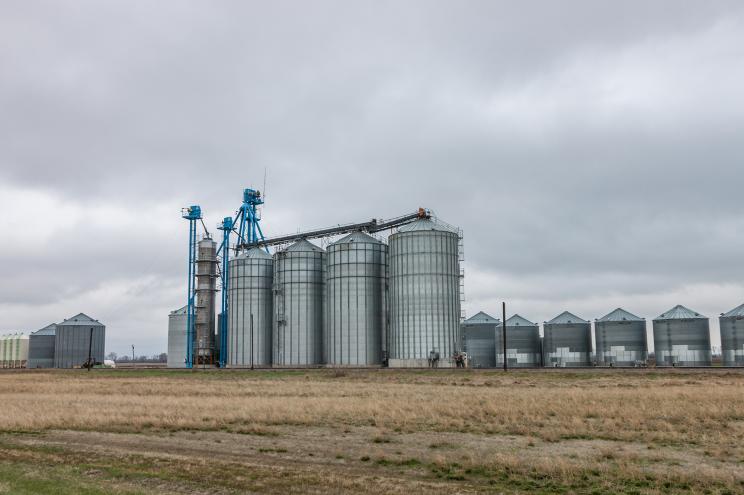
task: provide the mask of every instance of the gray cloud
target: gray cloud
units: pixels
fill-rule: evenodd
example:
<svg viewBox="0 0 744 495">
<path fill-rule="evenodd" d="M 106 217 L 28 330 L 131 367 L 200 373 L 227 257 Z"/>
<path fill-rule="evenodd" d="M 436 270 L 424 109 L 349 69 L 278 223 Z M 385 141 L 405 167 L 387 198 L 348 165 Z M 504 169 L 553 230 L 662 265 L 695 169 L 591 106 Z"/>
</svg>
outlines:
<svg viewBox="0 0 744 495">
<path fill-rule="evenodd" d="M 425 205 L 466 232 L 468 311 L 495 311 L 503 298 L 535 320 L 548 319 L 566 308 L 592 319 L 620 305 L 650 318 L 680 302 L 712 316 L 743 301 L 741 192 L 744 119 L 744 8 L 740 2 L 405 2 L 157 2 L 5 2 L 0 10 L 0 189 L 10 206 L 5 216 L 0 299 L 4 330 L 31 330 L 84 310 L 109 324 L 109 350 L 124 351 L 133 342 L 149 353 L 164 350 L 167 311 L 181 306 L 186 230 L 179 208 L 196 202 L 203 206 L 211 229 L 238 205 L 243 186 L 261 186 L 265 169 L 269 171 L 264 229 L 270 234 L 399 214 Z"/>
</svg>

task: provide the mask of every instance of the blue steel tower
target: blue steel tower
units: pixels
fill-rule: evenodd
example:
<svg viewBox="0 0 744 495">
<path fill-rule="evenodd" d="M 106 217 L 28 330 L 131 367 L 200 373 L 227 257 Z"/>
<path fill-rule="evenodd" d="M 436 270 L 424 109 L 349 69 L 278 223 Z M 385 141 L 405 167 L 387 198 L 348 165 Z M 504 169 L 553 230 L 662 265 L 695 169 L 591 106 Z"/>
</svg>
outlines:
<svg viewBox="0 0 744 495">
<path fill-rule="evenodd" d="M 218 228 L 223 231 L 223 241 L 218 250 L 218 257 L 221 250 L 222 256 L 222 270 L 221 275 L 222 289 L 221 308 L 222 316 L 220 330 L 220 354 L 219 363 L 220 367 L 225 367 L 227 362 L 228 328 L 229 298 L 228 299 L 230 233 L 235 232 L 237 227 L 238 244 L 254 243 L 265 239 L 259 223 L 260 219 L 258 215 L 256 207 L 264 203 L 260 191 L 248 188 L 244 190 L 243 201 L 234 218 L 226 217 Z M 265 247 L 266 251 L 268 254 L 268 247 Z"/>
<path fill-rule="evenodd" d="M 193 365 L 194 339 L 194 324 L 195 326 L 194 304 L 196 285 L 196 275 L 195 270 L 197 235 L 197 221 L 202 221 L 201 207 L 197 205 L 193 205 L 189 207 L 182 209 L 182 218 L 189 220 L 189 254 L 188 277 L 187 314 L 186 341 L 186 367 L 191 369 Z"/>
</svg>

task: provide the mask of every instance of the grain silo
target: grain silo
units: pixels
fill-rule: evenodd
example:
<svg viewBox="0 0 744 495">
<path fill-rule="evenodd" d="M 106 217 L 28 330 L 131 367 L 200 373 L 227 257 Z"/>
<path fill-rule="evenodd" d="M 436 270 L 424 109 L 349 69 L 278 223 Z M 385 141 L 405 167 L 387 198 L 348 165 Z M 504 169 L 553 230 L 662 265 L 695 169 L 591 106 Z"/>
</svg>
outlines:
<svg viewBox="0 0 744 495">
<path fill-rule="evenodd" d="M 657 366 L 710 366 L 712 362 L 709 322 L 708 318 L 683 306 L 678 305 L 653 320 L 654 348 Z"/>
<path fill-rule="evenodd" d="M 80 367 L 87 362 L 90 355 L 96 363 L 103 363 L 105 351 L 105 326 L 99 322 L 82 313 L 81 313 L 56 325 L 54 357 L 54 368 L 69 368 Z"/>
<path fill-rule="evenodd" d="M 265 250 L 255 247 L 242 253 L 230 261 L 228 293 L 229 306 L 228 319 L 227 366 L 232 367 L 258 366 L 263 367 L 270 366 L 272 361 L 272 323 L 274 260 Z"/>
<path fill-rule="evenodd" d="M 645 320 L 622 309 L 618 308 L 605 316 L 595 321 L 596 363 L 600 366 L 641 366 L 646 364 L 648 353 L 647 333 Z"/>
<path fill-rule="evenodd" d="M 170 312 L 168 319 L 168 341 L 167 364 L 167 368 L 185 368 L 187 364 L 186 362 L 187 324 L 187 305 L 177 310 Z"/>
<path fill-rule="evenodd" d="M 518 315 L 514 315 L 506 320 L 506 333 L 507 339 L 506 343 L 507 367 L 521 368 L 539 367 L 541 363 L 541 345 L 538 324 L 532 322 Z M 503 366 L 503 327 L 498 327 L 496 334 L 496 345 L 495 349 L 496 361 L 497 366 Z"/>
<path fill-rule="evenodd" d="M 463 322 L 461 327 L 462 349 L 467 355 L 468 359 L 468 366 L 472 368 L 491 368 L 495 367 L 497 362 L 496 335 L 500 327 L 500 320 L 489 315 L 481 311 Z"/>
<path fill-rule="evenodd" d="M 568 312 L 564 312 L 550 321 L 544 324 L 543 362 L 545 367 L 567 367 L 590 366 L 591 362 L 592 343 L 591 336 L 591 323 Z"/>
<path fill-rule="evenodd" d="M 271 363 L 275 366 L 310 366 L 322 363 L 322 342 L 324 315 L 325 267 L 325 251 L 305 240 L 300 240 L 284 250 L 277 251 L 274 256 L 274 315 L 272 339 L 273 358 Z"/>
<path fill-rule="evenodd" d="M 0 368 L 25 368 L 27 365 L 29 345 L 29 336 L 17 333 L 0 336 Z"/>
<path fill-rule="evenodd" d="M 29 356 L 27 366 L 29 368 L 54 368 L 54 362 L 56 325 L 57 324 L 51 324 L 29 335 Z"/>
<path fill-rule="evenodd" d="M 362 366 L 379 365 L 382 361 L 383 336 L 385 329 L 385 298 L 387 246 L 367 234 L 360 232 L 353 232 L 327 247 L 326 295 L 326 313 L 324 339 L 324 350 L 325 362 L 330 365 L 351 366 Z"/>
<path fill-rule="evenodd" d="M 215 358 L 215 319 L 216 315 L 215 304 L 217 271 L 216 244 L 211 238 L 205 238 L 198 242 L 197 249 L 195 302 L 194 345 L 195 364 L 214 364 Z"/>
<path fill-rule="evenodd" d="M 426 366 L 431 352 L 439 353 L 439 366 L 453 366 L 453 354 L 460 346 L 460 291 L 459 234 L 455 229 L 429 219 L 421 219 L 402 227 L 389 237 L 389 288 L 390 326 L 388 343 L 389 351 L 389 366 L 394 367 L 411 367 Z"/>
<path fill-rule="evenodd" d="M 744 303 L 729 312 L 721 315 L 719 319 L 720 327 L 722 350 L 722 362 L 723 366 L 744 366 Z"/>
</svg>

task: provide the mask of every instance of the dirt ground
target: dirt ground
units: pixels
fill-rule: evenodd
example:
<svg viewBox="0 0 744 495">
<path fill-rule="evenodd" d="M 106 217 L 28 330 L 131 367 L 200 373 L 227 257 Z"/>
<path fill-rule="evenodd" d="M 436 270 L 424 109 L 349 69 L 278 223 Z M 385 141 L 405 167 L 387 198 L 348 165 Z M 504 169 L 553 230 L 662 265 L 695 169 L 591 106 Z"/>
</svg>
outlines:
<svg viewBox="0 0 744 495">
<path fill-rule="evenodd" d="M 111 372 L 94 376 L 73 372 L 0 374 L 0 393 L 6 406 L 0 416 L 0 493 L 193 493 L 744 493 L 744 392 L 744 372 L 653 371 L 609 374 L 603 371 L 521 372 L 506 375 L 496 372 L 339 372 L 323 370 L 294 373 L 183 373 Z M 87 424 L 53 410 L 86 395 L 82 390 L 98 390 L 109 391 L 91 404 Z M 203 415 L 191 425 L 166 405 L 166 389 L 184 400 L 183 409 Z M 481 401 L 484 412 L 462 411 L 466 422 L 449 420 L 450 410 L 434 407 L 437 400 L 475 407 Z M 255 392 L 277 396 L 282 414 L 267 415 Z M 229 405 L 232 390 L 238 412 L 215 406 L 215 396 Z M 318 396 L 338 395 L 340 404 L 308 402 Z M 236 399 L 242 390 L 255 400 L 253 407 Z M 37 406 L 27 419 L 17 417 L 31 402 Z M 613 401 L 626 400 L 628 388 L 638 400 L 624 406 Z M 655 432 L 636 430 L 642 421 L 655 426 Z M 510 401 L 524 410 L 507 417 Z M 55 407 L 46 409 L 38 394 L 46 395 Z M 115 399 L 116 413 L 106 407 L 106 396 Z M 142 397 L 155 400 L 142 410 Z M 378 414 L 380 404 L 394 412 Z M 567 398 L 563 404 L 555 404 L 555 396 Z M 668 404 L 663 393 L 673 393 Z M 309 410 L 295 410 L 299 403 Z M 490 417 L 488 411 L 503 412 Z"/>
</svg>

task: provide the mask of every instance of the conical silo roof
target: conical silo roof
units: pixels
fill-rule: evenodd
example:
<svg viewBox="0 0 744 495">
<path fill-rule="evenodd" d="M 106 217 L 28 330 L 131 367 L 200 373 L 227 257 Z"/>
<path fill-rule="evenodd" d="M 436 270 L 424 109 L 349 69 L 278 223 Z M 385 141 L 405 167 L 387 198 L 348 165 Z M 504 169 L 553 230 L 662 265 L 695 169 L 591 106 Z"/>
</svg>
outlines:
<svg viewBox="0 0 744 495">
<path fill-rule="evenodd" d="M 55 335 L 56 331 L 57 324 L 53 323 L 35 332 L 33 332 L 33 335 Z"/>
<path fill-rule="evenodd" d="M 654 320 L 662 320 L 685 319 L 707 319 L 706 317 L 700 314 L 681 305 L 678 305 L 673 308 L 662 314 Z"/>
<path fill-rule="evenodd" d="M 601 318 L 596 321 L 601 322 L 609 322 L 632 321 L 644 321 L 644 319 L 637 316 L 621 308 L 618 308 Z"/>
<path fill-rule="evenodd" d="M 360 243 L 364 243 L 381 244 L 381 242 L 373 237 L 365 233 L 361 232 L 354 232 L 346 236 L 333 243 L 334 245 L 343 244 Z"/>
<path fill-rule="evenodd" d="M 548 322 L 548 324 L 562 324 L 585 323 L 589 323 L 588 321 L 584 320 L 569 312 L 565 311 Z"/>
<path fill-rule="evenodd" d="M 288 247 L 285 251 L 292 252 L 324 252 L 323 249 L 311 243 L 305 239 L 301 239 Z"/>
<path fill-rule="evenodd" d="M 735 318 L 744 317 L 744 304 L 741 305 L 726 313 L 722 315 L 722 317 L 726 317 Z"/>
<path fill-rule="evenodd" d="M 102 326 L 104 325 L 88 316 L 83 313 L 80 313 L 58 324 L 58 326 Z"/>
<path fill-rule="evenodd" d="M 272 259 L 272 256 L 266 252 L 263 248 L 254 247 L 246 251 L 241 252 L 235 259 Z"/>
<path fill-rule="evenodd" d="M 183 315 L 187 313 L 187 310 L 188 306 L 185 306 L 181 308 L 176 310 L 171 311 L 170 315 Z"/>
<path fill-rule="evenodd" d="M 500 322 L 499 318 L 494 318 L 482 311 L 464 321 L 465 324 L 484 324 L 488 323 L 491 324 Z"/>
<path fill-rule="evenodd" d="M 521 316 L 516 314 L 506 320 L 506 326 L 510 327 L 513 326 L 537 326 L 537 324 L 532 322 Z"/>
<path fill-rule="evenodd" d="M 402 226 L 398 230 L 399 232 L 432 231 L 440 231 L 454 233 L 458 233 L 452 227 L 430 219 L 420 219 Z"/>
</svg>

